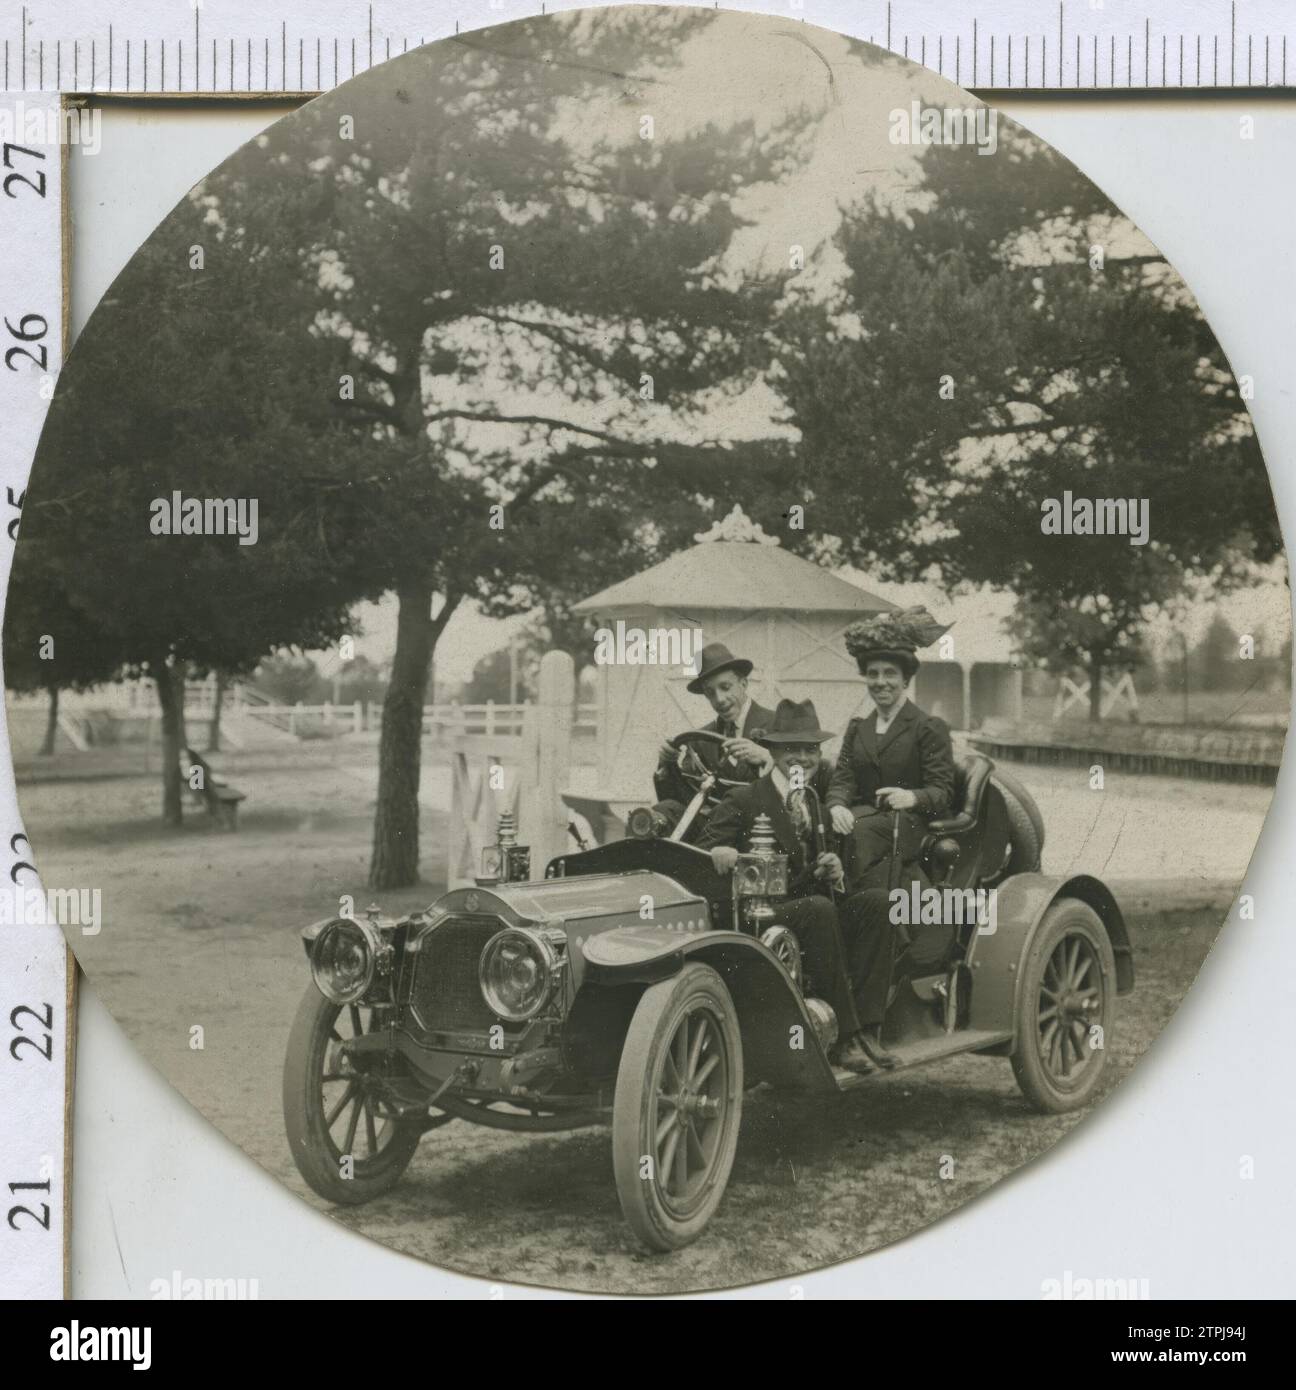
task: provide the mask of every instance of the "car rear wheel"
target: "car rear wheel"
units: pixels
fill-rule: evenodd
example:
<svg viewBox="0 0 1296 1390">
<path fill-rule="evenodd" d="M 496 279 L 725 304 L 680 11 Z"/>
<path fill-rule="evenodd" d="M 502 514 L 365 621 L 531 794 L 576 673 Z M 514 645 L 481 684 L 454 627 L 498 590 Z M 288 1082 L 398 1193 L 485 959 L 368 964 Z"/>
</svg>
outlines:
<svg viewBox="0 0 1296 1390">
<path fill-rule="evenodd" d="M 400 1179 L 429 1123 L 424 1117 L 399 1116 L 386 1098 L 386 1077 L 377 1063 L 360 1068 L 344 1049 L 347 1042 L 379 1027 L 382 1011 L 359 1005 L 340 1006 L 329 1001 L 311 984 L 299 1007 L 291 1032 L 283 1075 L 283 1108 L 290 1149 L 299 1172 L 313 1190 L 329 1202 L 359 1206 L 389 1190 Z"/>
<path fill-rule="evenodd" d="M 618 1071 L 613 1110 L 613 1160 L 618 1194 L 625 1218 L 636 1236 L 651 1249 L 666 1251 L 684 1246 L 699 1236 L 721 1202 L 733 1163 L 741 1117 L 743 1074 L 740 1030 L 732 999 L 717 972 L 696 962 L 673 978 L 648 987 L 639 1002 L 626 1038 Z"/>
<path fill-rule="evenodd" d="M 1019 1086 L 1034 1108 L 1047 1113 L 1062 1113 L 1082 1107 L 1091 1098 L 1104 1072 L 1113 1021 L 1115 986 L 1115 960 L 1108 934 L 1093 908 L 1075 898 L 1060 898 L 1047 909 L 1023 963 L 1016 1046 L 1011 1061 Z"/>
</svg>

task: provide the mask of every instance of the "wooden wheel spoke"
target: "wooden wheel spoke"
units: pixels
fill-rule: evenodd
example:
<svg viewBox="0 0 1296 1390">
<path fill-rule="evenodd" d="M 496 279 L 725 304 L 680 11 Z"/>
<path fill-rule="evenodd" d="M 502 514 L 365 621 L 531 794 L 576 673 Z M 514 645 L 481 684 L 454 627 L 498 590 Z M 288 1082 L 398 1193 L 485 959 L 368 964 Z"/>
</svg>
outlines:
<svg viewBox="0 0 1296 1390">
<path fill-rule="evenodd" d="M 707 1158 L 701 1141 L 694 1124 L 689 1124 L 687 1131 L 687 1142 L 689 1154 L 695 1169 L 704 1170 L 707 1165 Z"/>
<path fill-rule="evenodd" d="M 1048 1065 L 1051 1070 L 1057 1071 L 1061 1065 L 1060 1056 L 1060 1041 L 1061 1029 L 1054 1027 L 1051 1031 L 1047 1047 Z"/>
<path fill-rule="evenodd" d="M 661 1151 L 659 1158 L 658 1180 L 663 1188 L 670 1191 L 673 1164 L 676 1153 L 679 1147 L 682 1134 L 682 1126 L 676 1126 L 667 1138 L 665 1149 Z"/>
<path fill-rule="evenodd" d="M 691 1081 L 697 1071 L 700 1057 L 709 1035 L 709 1023 L 705 1016 L 701 1015 L 696 1018 L 695 1025 L 695 1030 L 688 1053 L 687 1076 Z"/>
<path fill-rule="evenodd" d="M 655 1137 L 655 1145 L 659 1154 L 663 1142 L 673 1129 L 677 1128 L 680 1119 L 678 1111 L 673 1108 L 664 1118 L 660 1118 L 657 1125 Z"/>
<path fill-rule="evenodd" d="M 1060 990 L 1064 983 L 1064 965 L 1063 961 L 1064 947 L 1061 942 L 1051 955 L 1046 966 L 1045 975 L 1045 982 L 1052 981 L 1053 985 Z"/>
<path fill-rule="evenodd" d="M 363 1102 L 365 1114 L 366 1134 L 371 1157 L 376 1157 L 379 1149 L 375 1119 L 373 1097 L 366 1095 Z"/>
<path fill-rule="evenodd" d="M 669 1050 L 676 1075 L 681 1086 L 688 1074 L 688 1019 L 684 1018 L 674 1036 Z"/>
<path fill-rule="evenodd" d="M 1038 1020 L 1041 1025 L 1057 1016 L 1058 1010 L 1056 1004 L 1052 1004 L 1045 1008 L 1040 1010 L 1038 1016 Z"/>
<path fill-rule="evenodd" d="M 331 1111 L 326 1115 L 325 1126 L 330 1129 L 354 1094 L 355 1088 L 355 1081 L 351 1080 L 342 1096 Z"/>
<path fill-rule="evenodd" d="M 712 1053 L 702 1064 L 694 1079 L 694 1088 L 701 1088 L 720 1064 L 721 1059 L 719 1053 Z"/>
<path fill-rule="evenodd" d="M 342 1150 L 342 1154 L 354 1154 L 354 1143 L 358 1127 L 360 1116 L 364 1101 L 362 1095 L 356 1094 L 354 1103 L 348 1124 L 345 1141 Z"/>
<path fill-rule="evenodd" d="M 663 1065 L 661 1081 L 659 1087 L 659 1093 L 662 1099 L 670 1099 L 674 1103 L 674 1095 L 678 1093 L 683 1083 L 673 1055 L 671 1049 L 667 1049 L 663 1055 Z"/>
<path fill-rule="evenodd" d="M 689 1146 L 687 1141 L 692 1132 L 691 1118 L 685 1118 L 681 1126 L 684 1136 L 684 1141 L 678 1144 L 675 1149 L 675 1175 L 678 1194 L 682 1196 L 686 1192 L 688 1183 L 688 1152 Z"/>
</svg>

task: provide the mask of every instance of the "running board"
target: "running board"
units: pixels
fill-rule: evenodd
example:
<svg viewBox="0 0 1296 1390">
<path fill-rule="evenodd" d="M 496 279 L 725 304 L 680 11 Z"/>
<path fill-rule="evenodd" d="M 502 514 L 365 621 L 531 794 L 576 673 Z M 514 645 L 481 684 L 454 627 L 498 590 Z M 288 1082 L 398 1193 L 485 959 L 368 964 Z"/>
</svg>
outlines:
<svg viewBox="0 0 1296 1390">
<path fill-rule="evenodd" d="M 839 1090 L 850 1090 L 863 1083 L 958 1054 L 975 1051 L 1011 1040 L 1011 1033 L 991 1030 L 971 1031 L 965 1030 L 904 1044 L 898 1044 L 888 1048 L 897 1059 L 896 1068 L 885 1070 L 876 1067 L 869 1074 L 860 1074 L 841 1067 L 833 1067 L 833 1074 Z"/>
</svg>

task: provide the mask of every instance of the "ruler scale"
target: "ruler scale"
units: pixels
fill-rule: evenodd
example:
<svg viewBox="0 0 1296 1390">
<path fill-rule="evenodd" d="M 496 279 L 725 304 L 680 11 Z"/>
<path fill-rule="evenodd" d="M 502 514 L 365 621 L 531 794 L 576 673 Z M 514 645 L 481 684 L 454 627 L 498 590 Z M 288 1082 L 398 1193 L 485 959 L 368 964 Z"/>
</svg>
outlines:
<svg viewBox="0 0 1296 1390">
<path fill-rule="evenodd" d="M 0 23 L 4 47 L 4 90 L 176 94 L 325 90 L 414 46 L 462 31 L 582 6 L 569 0 L 544 5 L 520 0 L 374 0 L 373 4 L 284 0 L 277 15 L 240 0 L 134 0 L 128 10 L 80 0 L 46 3 L 34 0 Z M 928 65 L 962 86 L 987 89 L 1073 91 L 1191 88 L 1282 88 L 1296 81 L 1296 61 L 1288 68 L 1288 40 L 1296 38 L 1296 7 L 1287 0 L 990 0 L 980 5 L 936 4 L 922 0 L 772 0 L 725 6 L 779 15 L 861 37 Z"/>
<path fill-rule="evenodd" d="M 7 724 L 0 738 L 0 832 L 3 836 L 3 871 L 0 875 L 0 1297 L 58 1298 L 64 1294 L 67 1185 L 66 1111 L 70 1094 L 73 975 L 61 928 L 45 911 L 46 901 L 17 810 Z M 19 107 L 0 104 L 0 122 L 8 115 L 10 128 L 0 129 L 0 366 L 0 482 L 7 539 L 15 537 L 31 461 L 64 350 L 62 224 L 65 148 L 56 140 L 63 99 L 56 93 L 29 93 Z M 1 542 L 0 581 L 7 587 L 14 546 Z"/>
<path fill-rule="evenodd" d="M 122 0 L 35 0 L 0 12 L 3 88 L 0 98 L 0 353 L 0 475 L 7 532 L 14 537 L 32 457 L 66 342 L 66 146 L 57 135 L 70 96 L 227 98 L 307 94 L 324 90 L 425 42 L 548 12 L 582 8 L 578 0 L 373 0 L 282 0 L 275 10 L 244 0 Z M 980 92 L 1133 93 L 1177 89 L 1265 91 L 1296 85 L 1296 4 L 1285 0 L 948 0 L 733 0 L 725 6 L 820 26 L 874 42 Z M 59 925 L 50 921 L 0 922 L 0 1297 L 59 1297 L 65 1290 L 74 975 Z M 0 885 L 20 905 L 42 896 L 15 800 L 8 732 L 0 727 L 0 829 L 7 854 Z M 14 548 L 1 541 L 0 582 L 6 585 Z"/>
</svg>

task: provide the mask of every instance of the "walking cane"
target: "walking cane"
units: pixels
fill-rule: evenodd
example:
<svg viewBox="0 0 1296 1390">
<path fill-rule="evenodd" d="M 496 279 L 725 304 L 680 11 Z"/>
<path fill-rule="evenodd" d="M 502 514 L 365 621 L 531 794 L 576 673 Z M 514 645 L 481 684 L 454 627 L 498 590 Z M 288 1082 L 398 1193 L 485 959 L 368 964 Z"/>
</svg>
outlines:
<svg viewBox="0 0 1296 1390">
<path fill-rule="evenodd" d="M 901 812 L 893 809 L 892 816 L 892 842 L 891 857 L 888 878 L 888 889 L 893 891 L 899 886 L 900 870 L 900 838 Z"/>
</svg>

